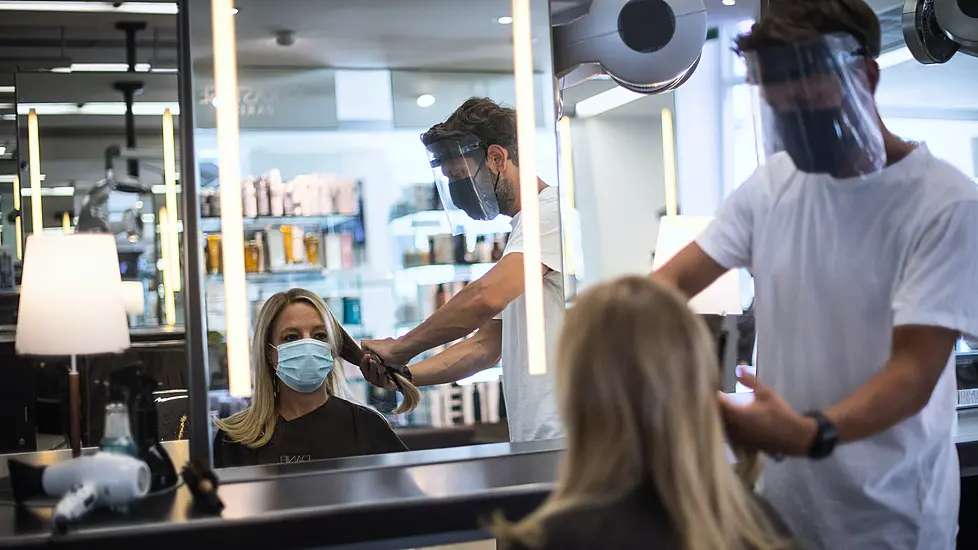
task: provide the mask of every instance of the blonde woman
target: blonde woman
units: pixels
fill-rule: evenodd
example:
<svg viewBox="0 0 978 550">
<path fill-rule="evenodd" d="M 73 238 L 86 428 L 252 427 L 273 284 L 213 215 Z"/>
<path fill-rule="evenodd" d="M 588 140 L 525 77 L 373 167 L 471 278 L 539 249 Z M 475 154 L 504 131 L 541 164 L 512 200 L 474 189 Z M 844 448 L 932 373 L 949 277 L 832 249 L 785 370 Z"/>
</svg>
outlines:
<svg viewBox="0 0 978 550">
<path fill-rule="evenodd" d="M 214 442 L 215 467 L 301 462 L 312 460 L 407 451 L 382 415 L 347 400 L 349 391 L 340 360 L 340 351 L 344 344 L 341 329 L 324 302 L 318 295 L 302 288 L 274 294 L 265 304 L 258 316 L 252 349 L 255 389 L 250 407 L 224 420 L 215 421 L 219 429 Z"/>
<path fill-rule="evenodd" d="M 515 525 L 498 520 L 494 529 L 506 548 L 550 550 L 605 550 L 649 548 L 660 550 L 767 550 L 791 548 L 786 529 L 768 506 L 753 495 L 749 485 L 756 474 L 756 458 L 742 454 L 745 475 L 738 475 L 728 459 L 717 396 L 720 379 L 712 341 L 702 321 L 685 306 L 685 299 L 649 279 L 633 277 L 603 284 L 582 295 L 564 320 L 555 374 L 559 404 L 567 430 L 566 454 L 554 493 L 538 510 Z"/>
</svg>

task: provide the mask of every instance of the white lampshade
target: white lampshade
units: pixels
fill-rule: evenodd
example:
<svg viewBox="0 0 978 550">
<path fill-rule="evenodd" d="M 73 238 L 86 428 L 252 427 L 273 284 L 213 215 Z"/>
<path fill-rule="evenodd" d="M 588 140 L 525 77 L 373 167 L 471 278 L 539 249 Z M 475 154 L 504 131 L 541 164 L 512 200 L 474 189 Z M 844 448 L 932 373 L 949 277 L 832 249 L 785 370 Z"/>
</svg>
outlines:
<svg viewBox="0 0 978 550">
<path fill-rule="evenodd" d="M 130 346 L 129 329 L 122 296 L 118 256 L 113 236 L 102 234 L 74 234 L 58 236 L 29 236 L 26 243 L 15 345 L 17 354 L 38 355 L 81 355 L 103 353 L 120 353 Z"/>
<path fill-rule="evenodd" d="M 138 281 L 121 281 L 122 288 L 121 293 L 126 313 L 130 315 L 143 315 L 145 312 L 145 305 L 144 288 L 142 282 Z"/>
<path fill-rule="evenodd" d="M 653 263 L 653 270 L 657 270 L 664 265 L 674 256 L 699 236 L 707 227 L 714 218 L 708 217 L 680 216 L 666 216 L 661 218 Z M 742 302 L 740 286 L 740 273 L 736 270 L 730 270 L 718 279 L 708 288 L 690 300 L 689 307 L 698 314 L 733 315 L 742 314 Z"/>
</svg>

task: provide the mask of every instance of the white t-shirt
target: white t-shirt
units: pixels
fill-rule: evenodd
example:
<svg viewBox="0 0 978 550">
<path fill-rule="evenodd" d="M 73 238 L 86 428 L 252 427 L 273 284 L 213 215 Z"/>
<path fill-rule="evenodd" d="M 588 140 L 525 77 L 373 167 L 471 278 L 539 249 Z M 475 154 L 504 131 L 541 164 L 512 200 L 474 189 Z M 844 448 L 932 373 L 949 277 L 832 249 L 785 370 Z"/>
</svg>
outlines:
<svg viewBox="0 0 978 550">
<path fill-rule="evenodd" d="M 715 221 L 696 242 L 723 267 L 747 267 L 755 277 L 755 311 L 758 337 L 757 370 L 760 380 L 774 387 L 797 411 L 826 410 L 846 397 L 883 368 L 890 355 L 893 327 L 904 325 L 944 326 L 971 335 L 978 333 L 978 192 L 974 183 L 950 165 L 933 157 L 923 143 L 902 161 L 864 179 L 837 180 L 798 172 L 786 154 L 775 155 L 726 201 Z M 832 550 L 945 550 L 954 549 L 959 503 L 959 466 L 951 433 L 956 401 L 953 355 L 923 411 L 872 438 L 837 447 L 833 455 L 823 460 L 793 459 L 767 463 L 762 483 L 764 493 L 808 548 Z"/>
<path fill-rule="evenodd" d="M 563 288 L 559 196 L 557 187 L 548 187 L 539 193 L 540 224 L 542 263 L 550 269 L 543 282 L 547 371 L 545 375 L 530 376 L 529 368 L 526 324 L 525 297 L 521 295 L 510 303 L 502 312 L 502 352 L 503 388 L 511 442 L 519 442 L 563 437 L 563 429 L 556 403 L 553 373 L 558 339 L 565 309 Z M 518 213 L 511 221 L 512 229 L 504 251 L 504 257 L 510 254 L 524 252 L 522 213 Z"/>
</svg>

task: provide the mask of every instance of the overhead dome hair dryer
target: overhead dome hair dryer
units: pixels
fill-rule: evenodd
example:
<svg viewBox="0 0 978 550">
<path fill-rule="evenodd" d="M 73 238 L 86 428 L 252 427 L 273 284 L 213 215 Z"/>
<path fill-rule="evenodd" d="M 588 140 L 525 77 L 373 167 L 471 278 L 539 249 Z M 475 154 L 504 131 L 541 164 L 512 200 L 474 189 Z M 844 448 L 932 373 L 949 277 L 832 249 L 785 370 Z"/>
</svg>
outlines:
<svg viewBox="0 0 978 550">
<path fill-rule="evenodd" d="M 974 0 L 905 0 L 903 11 L 903 34 L 909 49 L 917 61 L 924 64 L 942 64 L 947 62 L 958 52 L 978 57 L 978 3 Z"/>
<path fill-rule="evenodd" d="M 703 0 L 593 0 L 589 5 L 554 21 L 553 40 L 555 75 L 560 81 L 559 89 L 565 89 L 591 77 L 606 73 L 621 86 L 638 93 L 655 94 L 673 90 L 688 80 L 698 64 L 707 35 L 707 14 Z"/>
</svg>

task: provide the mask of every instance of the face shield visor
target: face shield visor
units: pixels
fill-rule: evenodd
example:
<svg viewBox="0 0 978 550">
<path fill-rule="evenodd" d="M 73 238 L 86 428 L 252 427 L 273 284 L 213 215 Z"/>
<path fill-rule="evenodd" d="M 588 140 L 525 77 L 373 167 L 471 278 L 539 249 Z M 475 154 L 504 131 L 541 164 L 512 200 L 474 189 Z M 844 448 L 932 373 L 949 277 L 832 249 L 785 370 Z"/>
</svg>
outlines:
<svg viewBox="0 0 978 550">
<path fill-rule="evenodd" d="M 759 95 L 760 116 L 766 153 L 770 156 L 781 151 L 786 151 L 799 171 L 815 174 L 827 174 L 837 178 L 864 176 L 881 170 L 886 165 L 886 156 L 872 91 L 865 69 L 865 53 L 856 39 L 846 34 L 834 34 L 825 36 L 814 42 L 773 47 L 745 54 L 749 81 Z"/>
<path fill-rule="evenodd" d="M 491 220 L 497 217 L 500 213 L 495 191 L 498 178 L 493 175 L 486 164 L 487 148 L 476 136 L 471 135 L 458 138 L 448 138 L 428 145 L 427 149 L 437 189 L 454 234 L 461 234 L 467 220 Z"/>
</svg>

